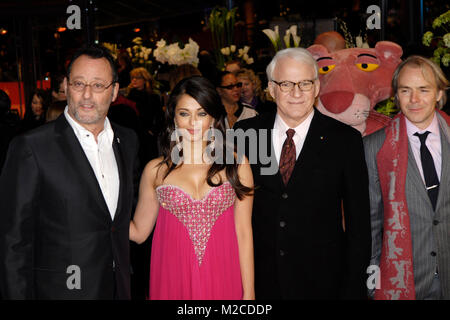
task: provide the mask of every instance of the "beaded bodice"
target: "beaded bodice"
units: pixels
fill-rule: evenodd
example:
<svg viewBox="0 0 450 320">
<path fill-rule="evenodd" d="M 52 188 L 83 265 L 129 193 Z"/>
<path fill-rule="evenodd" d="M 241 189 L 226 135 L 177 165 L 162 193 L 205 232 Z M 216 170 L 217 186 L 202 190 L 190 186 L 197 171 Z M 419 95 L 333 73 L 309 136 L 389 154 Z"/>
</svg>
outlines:
<svg viewBox="0 0 450 320">
<path fill-rule="evenodd" d="M 217 220 L 226 209 L 233 205 L 236 197 L 234 190 L 229 182 L 226 182 L 217 187 L 213 187 L 203 198 L 198 200 L 194 199 L 187 193 L 179 187 L 172 185 L 162 185 L 156 188 L 157 197 L 161 206 L 175 216 L 186 228 L 193 245 L 195 253 L 197 257 L 199 265 L 201 265 L 208 241 L 210 237 L 212 228 Z"/>
</svg>

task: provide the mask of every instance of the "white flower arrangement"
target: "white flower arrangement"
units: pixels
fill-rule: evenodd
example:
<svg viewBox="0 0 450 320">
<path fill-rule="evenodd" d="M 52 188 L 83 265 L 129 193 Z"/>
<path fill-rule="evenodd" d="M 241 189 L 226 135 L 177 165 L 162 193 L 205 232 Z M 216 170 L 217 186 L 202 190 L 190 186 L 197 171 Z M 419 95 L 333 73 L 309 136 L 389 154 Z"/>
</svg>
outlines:
<svg viewBox="0 0 450 320">
<path fill-rule="evenodd" d="M 196 67 L 198 66 L 199 60 L 198 56 L 199 48 L 198 44 L 189 37 L 189 43 L 185 44 L 183 50 L 179 47 L 178 43 L 173 43 L 167 46 L 166 40 L 162 39 L 156 43 L 156 49 L 152 52 L 156 60 L 162 63 L 167 63 L 170 65 L 177 65 L 190 64 Z"/>
<path fill-rule="evenodd" d="M 338 19 L 337 18 L 337 22 L 344 36 L 345 41 L 346 45 L 346 48 L 368 48 L 370 47 L 367 41 L 367 33 L 366 33 L 362 36 L 360 31 L 360 35 L 354 37 L 348 29 L 346 24 L 344 20 Z"/>
<path fill-rule="evenodd" d="M 283 38 L 284 46 L 286 48 L 295 47 L 299 47 L 301 39 L 301 37 L 297 35 L 297 25 L 292 25 L 287 29 Z M 282 49 L 282 44 L 280 38 L 279 31 L 279 27 L 277 24 L 272 31 L 272 29 L 266 29 L 262 30 L 264 34 L 268 37 L 272 44 L 276 52 Z M 291 47 L 291 36 L 293 42 Z"/>
<path fill-rule="evenodd" d="M 239 60 L 243 63 L 249 65 L 254 63 L 254 59 L 248 55 L 250 48 L 249 46 L 245 46 L 242 48 L 237 49 L 236 45 L 230 45 L 229 47 L 225 47 L 220 49 L 220 51 L 227 61 Z M 236 52 L 236 48 L 237 50 L 237 55 Z"/>
<path fill-rule="evenodd" d="M 141 37 L 137 37 L 132 40 L 134 44 L 134 46 L 126 49 L 131 59 L 133 67 L 144 67 L 148 69 L 149 69 L 149 67 L 152 63 L 151 59 L 149 60 L 151 56 L 152 49 L 146 47 L 142 45 L 142 39 Z"/>
<path fill-rule="evenodd" d="M 119 52 L 117 44 L 113 43 L 103 42 L 102 45 L 104 47 L 111 53 L 112 57 L 116 60 Z"/>
<path fill-rule="evenodd" d="M 287 28 L 286 33 L 284 37 L 283 37 L 286 48 L 287 48 L 291 47 L 290 42 L 291 37 L 292 35 L 293 43 L 293 47 L 299 47 L 299 46 L 301 39 L 297 34 L 297 25 L 292 25 L 288 30 Z"/>
</svg>

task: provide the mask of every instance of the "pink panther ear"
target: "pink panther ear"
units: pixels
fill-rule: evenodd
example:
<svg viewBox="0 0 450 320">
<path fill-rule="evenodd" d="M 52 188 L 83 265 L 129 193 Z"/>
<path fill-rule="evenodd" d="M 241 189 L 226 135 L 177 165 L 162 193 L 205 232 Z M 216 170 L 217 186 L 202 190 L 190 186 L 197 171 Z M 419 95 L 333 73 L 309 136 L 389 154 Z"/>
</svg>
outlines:
<svg viewBox="0 0 450 320">
<path fill-rule="evenodd" d="M 323 56 L 327 56 L 330 54 L 325 46 L 319 44 L 315 44 L 311 46 L 306 49 L 311 53 L 314 58 L 315 59 L 316 59 Z"/>
<path fill-rule="evenodd" d="M 391 60 L 396 61 L 396 60 L 400 61 L 400 59 L 403 53 L 402 47 L 393 42 L 389 41 L 380 41 L 376 43 L 375 48 L 378 57 L 383 60 Z"/>
</svg>

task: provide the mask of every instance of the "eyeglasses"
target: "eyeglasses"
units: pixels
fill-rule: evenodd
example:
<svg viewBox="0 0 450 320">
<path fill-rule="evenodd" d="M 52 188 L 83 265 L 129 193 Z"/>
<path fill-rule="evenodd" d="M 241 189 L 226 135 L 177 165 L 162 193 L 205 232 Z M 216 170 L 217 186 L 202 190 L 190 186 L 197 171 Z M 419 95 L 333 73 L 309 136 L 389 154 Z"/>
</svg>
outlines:
<svg viewBox="0 0 450 320">
<path fill-rule="evenodd" d="M 226 89 L 231 90 L 235 87 L 240 88 L 242 87 L 242 83 L 240 82 L 239 82 L 235 84 L 231 84 L 226 86 L 220 86 L 218 87 Z"/>
<path fill-rule="evenodd" d="M 281 91 L 284 92 L 290 92 L 295 88 L 293 87 L 298 86 L 300 90 L 304 92 L 306 91 L 310 91 L 313 87 L 315 80 L 305 80 L 298 82 L 287 81 L 283 81 L 279 82 L 274 80 L 270 80 L 279 86 Z"/>
<path fill-rule="evenodd" d="M 105 83 L 99 82 L 93 82 L 89 84 L 83 82 L 78 80 L 76 80 L 68 84 L 76 91 L 81 92 L 88 86 L 90 86 L 92 91 L 96 93 L 101 93 L 105 91 L 108 88 L 115 83 L 117 82 L 115 81 L 112 82 L 108 85 L 103 84 Z"/>
</svg>

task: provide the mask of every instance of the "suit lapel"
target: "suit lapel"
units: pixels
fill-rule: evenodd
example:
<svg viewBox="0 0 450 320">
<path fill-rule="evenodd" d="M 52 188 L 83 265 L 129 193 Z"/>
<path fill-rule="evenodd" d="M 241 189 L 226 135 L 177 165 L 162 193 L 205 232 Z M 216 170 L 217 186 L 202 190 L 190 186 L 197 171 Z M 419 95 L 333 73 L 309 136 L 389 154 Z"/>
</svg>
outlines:
<svg viewBox="0 0 450 320">
<path fill-rule="evenodd" d="M 122 207 L 124 191 L 124 186 L 128 184 L 125 182 L 126 177 L 125 170 L 125 165 L 123 157 L 122 143 L 121 142 L 120 136 L 114 126 L 112 124 L 113 132 L 114 130 L 113 149 L 118 169 L 119 177 L 119 194 L 116 212 L 115 211 L 114 220 L 122 211 L 121 209 Z"/>
<path fill-rule="evenodd" d="M 417 191 L 412 192 L 412 196 L 417 197 L 418 194 L 425 201 L 429 203 L 431 207 L 431 202 L 428 195 L 424 182 L 421 175 L 414 155 L 411 148 L 409 141 L 408 142 L 408 164 L 406 182 L 408 186 L 412 186 Z M 408 191 L 408 188 L 404 189 Z"/>
<path fill-rule="evenodd" d="M 72 128 L 66 119 L 64 113 L 56 120 L 55 129 L 57 136 L 57 140 L 67 159 L 67 161 L 73 168 L 73 175 L 81 176 L 84 184 L 83 187 L 88 189 L 90 194 L 94 196 L 98 200 L 98 204 L 102 212 L 111 219 L 107 205 L 93 170 Z"/>
<path fill-rule="evenodd" d="M 261 132 L 258 132 L 259 141 L 258 142 L 258 152 L 261 152 L 259 147 L 263 144 L 266 144 L 266 148 L 267 154 L 270 158 L 269 164 L 265 165 L 261 165 L 258 169 L 266 168 L 271 167 L 271 164 L 275 164 L 276 168 L 276 174 L 261 174 L 264 178 L 265 183 L 269 188 L 273 188 L 276 190 L 280 190 L 284 188 L 284 184 L 280 173 L 278 167 L 277 159 L 276 159 L 273 145 L 272 132 L 274 126 L 276 114 L 274 111 L 274 113 L 266 114 L 261 118 L 261 127 L 257 129 L 265 130 L 265 134 L 261 134 Z"/>
<path fill-rule="evenodd" d="M 439 193 L 436 206 L 436 212 L 444 203 L 445 199 L 450 193 L 450 132 L 450 128 L 443 119 L 438 117 L 440 126 L 441 144 L 441 173 L 440 182 Z"/>
</svg>

